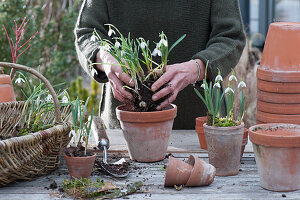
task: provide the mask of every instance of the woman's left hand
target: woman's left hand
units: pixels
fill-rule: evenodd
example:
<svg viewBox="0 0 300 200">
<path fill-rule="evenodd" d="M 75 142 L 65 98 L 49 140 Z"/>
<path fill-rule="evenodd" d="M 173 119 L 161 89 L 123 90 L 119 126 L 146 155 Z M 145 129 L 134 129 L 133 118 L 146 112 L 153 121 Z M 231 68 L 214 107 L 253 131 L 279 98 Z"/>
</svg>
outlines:
<svg viewBox="0 0 300 200">
<path fill-rule="evenodd" d="M 167 83 L 167 86 L 163 88 L 157 92 L 152 96 L 152 101 L 156 101 L 168 95 L 170 96 L 157 107 L 157 110 L 160 110 L 165 107 L 172 103 L 176 98 L 179 92 L 184 89 L 184 88 L 190 84 L 203 79 L 204 77 L 204 72 L 205 70 L 204 63 L 199 59 L 194 60 L 200 65 L 200 69 L 201 73 L 199 78 L 196 80 L 198 76 L 199 70 L 196 63 L 192 60 L 190 61 L 166 66 L 166 72 L 151 86 L 151 90 L 154 92 L 156 91 L 165 84 Z"/>
</svg>

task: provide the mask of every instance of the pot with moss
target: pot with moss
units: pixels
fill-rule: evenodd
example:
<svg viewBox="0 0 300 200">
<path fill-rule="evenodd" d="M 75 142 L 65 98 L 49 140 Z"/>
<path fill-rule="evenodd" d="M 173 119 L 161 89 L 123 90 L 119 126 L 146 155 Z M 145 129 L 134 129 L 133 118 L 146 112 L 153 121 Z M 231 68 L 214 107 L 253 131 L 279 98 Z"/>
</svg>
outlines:
<svg viewBox="0 0 300 200">
<path fill-rule="evenodd" d="M 207 107 L 208 113 L 207 122 L 203 124 L 204 132 L 206 139 L 209 159 L 209 163 L 213 165 L 216 169 L 216 176 L 230 176 L 237 175 L 239 171 L 241 153 L 244 131 L 244 124 L 242 120 L 244 115 L 245 97 L 243 94 L 243 89 L 247 85 L 242 81 L 238 82 L 234 70 L 232 74 L 229 78 L 229 82 L 227 88 L 226 87 L 222 93 L 221 86 L 223 79 L 220 73 L 218 75 L 215 79 L 214 83 L 206 81 L 206 71 L 205 74 L 205 78 L 201 86 L 204 90 L 204 96 L 196 89 L 194 90 Z M 235 95 L 239 95 L 239 107 L 240 109 L 236 117 L 233 108 L 235 103 Z M 224 100 L 226 100 L 226 116 L 222 117 L 220 111 Z M 208 65 L 210 63 L 207 63 L 206 70 Z"/>
<path fill-rule="evenodd" d="M 84 107 L 78 97 L 72 106 L 73 131 L 72 129 L 71 133 L 73 137 L 74 145 L 66 148 L 64 155 L 69 172 L 72 179 L 77 178 L 77 179 L 90 177 L 91 173 L 92 173 L 96 157 L 95 153 L 87 150 L 89 136 L 90 136 L 92 120 L 93 119 L 94 111 L 92 110 L 91 114 L 88 121 L 86 114 L 87 110 L 88 98 L 86 101 Z"/>
<path fill-rule="evenodd" d="M 131 81 L 135 84 L 133 87 L 125 85 L 123 87 L 131 93 L 133 97 L 132 105 L 123 105 L 116 108 L 116 113 L 117 117 L 120 121 L 121 126 L 128 148 L 131 159 L 141 162 L 153 162 L 163 160 L 165 157 L 168 145 L 169 137 L 171 133 L 174 119 L 177 113 L 177 109 L 176 105 L 170 105 L 162 110 L 155 110 L 169 95 L 157 101 L 152 101 L 152 97 L 154 92 L 150 89 L 152 85 L 166 70 L 168 56 L 171 51 L 185 36 L 181 37 L 169 48 L 167 37 L 163 32 L 159 35 L 160 41 L 156 43 L 156 47 L 152 52 L 149 47 L 149 42 L 142 38 L 135 39 L 131 39 L 129 34 L 127 38 L 123 36 L 115 26 L 108 24 L 109 28 L 109 33 L 115 33 L 120 34 L 113 37 L 114 42 L 109 41 L 101 38 L 95 30 L 94 34 L 100 41 L 100 48 L 109 53 L 114 57 L 127 75 L 131 77 Z M 160 64 L 153 61 L 154 56 L 158 55 L 162 59 Z M 169 86 L 166 83 L 163 87 Z"/>
</svg>

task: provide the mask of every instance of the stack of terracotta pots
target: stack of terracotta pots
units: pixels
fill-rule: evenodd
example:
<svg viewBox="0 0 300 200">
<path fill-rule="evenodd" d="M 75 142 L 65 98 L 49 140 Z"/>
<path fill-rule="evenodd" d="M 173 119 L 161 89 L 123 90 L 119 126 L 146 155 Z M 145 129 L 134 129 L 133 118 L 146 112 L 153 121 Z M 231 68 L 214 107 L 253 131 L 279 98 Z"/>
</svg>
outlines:
<svg viewBox="0 0 300 200">
<path fill-rule="evenodd" d="M 272 23 L 269 28 L 262 57 L 260 66 L 257 70 L 257 117 L 257 123 L 285 123 L 300 124 L 300 23 L 292 23 L 281 22 L 277 23 Z"/>
</svg>

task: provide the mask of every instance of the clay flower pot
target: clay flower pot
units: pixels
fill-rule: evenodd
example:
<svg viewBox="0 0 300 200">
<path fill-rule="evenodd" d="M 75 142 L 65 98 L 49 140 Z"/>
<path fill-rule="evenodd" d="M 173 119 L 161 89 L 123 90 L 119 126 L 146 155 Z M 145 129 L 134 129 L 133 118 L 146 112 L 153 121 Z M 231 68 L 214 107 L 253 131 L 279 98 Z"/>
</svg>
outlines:
<svg viewBox="0 0 300 200">
<path fill-rule="evenodd" d="M 207 120 L 207 116 L 203 117 L 200 117 L 196 118 L 195 122 L 196 120 L 195 130 L 197 133 L 200 145 L 202 149 L 207 149 L 207 145 L 206 140 L 204 133 L 203 125 L 206 121 Z"/>
<path fill-rule="evenodd" d="M 287 123 L 296 124 L 300 124 L 300 120 L 299 115 L 287 115 L 275 114 L 263 112 L 258 110 L 257 112 L 257 116 L 256 117 L 258 121 L 265 123 Z"/>
<path fill-rule="evenodd" d="M 286 94 L 274 93 L 266 92 L 259 90 L 257 90 L 257 99 L 264 102 L 274 103 L 291 104 L 299 104 L 300 102 L 300 93 L 292 94 Z"/>
<path fill-rule="evenodd" d="M 260 111 L 268 113 L 278 114 L 287 115 L 295 115 L 300 114 L 300 104 L 289 104 L 277 103 L 273 103 L 265 102 L 258 100 L 257 103 L 257 110 Z"/>
<path fill-rule="evenodd" d="M 169 158 L 167 170 L 165 176 L 165 187 L 171 187 L 175 185 L 183 185 L 191 187 L 194 186 L 202 186 L 209 185 L 213 182 L 215 175 L 216 171 L 215 167 L 203 161 L 199 158 L 192 155 L 191 154 L 186 162 L 183 161 L 170 156 Z"/>
<path fill-rule="evenodd" d="M 5 102 L 16 101 L 16 100 L 12 83 L 10 76 L 8 75 L 1 74 L 0 77 L 0 103 Z"/>
<path fill-rule="evenodd" d="M 244 122 L 238 126 L 232 127 L 219 127 L 209 126 L 205 123 L 203 126 L 208 148 L 209 163 L 213 165 L 216 169 L 216 176 L 230 176 L 237 175 L 239 171 L 241 152 L 242 143 L 244 131 Z"/>
<path fill-rule="evenodd" d="M 299 54 L 300 50 L 300 39 L 299 35 L 300 27 L 300 23 L 284 22 L 279 22 L 270 24 L 269 29 L 264 48 L 260 66 L 258 69 L 257 74 L 258 79 L 269 81 L 278 82 L 299 82 L 300 74 L 300 58 Z"/>
<path fill-rule="evenodd" d="M 246 144 L 247 146 L 248 140 L 248 129 L 246 128 L 244 128 L 243 140 L 242 141 L 241 154 L 240 159 L 241 161 L 245 148 Z"/>
<path fill-rule="evenodd" d="M 164 159 L 166 155 L 169 139 L 172 129 L 174 119 L 177 113 L 177 106 L 172 104 L 168 109 L 160 111 L 150 112 L 134 112 L 130 111 L 129 107 L 125 105 L 120 106 L 116 108 L 117 117 L 120 121 L 121 127 L 128 147 L 130 158 L 139 162 L 154 162 L 159 161 Z"/>
<path fill-rule="evenodd" d="M 68 169 L 69 172 L 72 179 L 77 178 L 88 178 L 90 177 L 93 170 L 94 165 L 96 157 L 96 153 L 95 152 L 92 156 L 82 157 L 71 157 L 67 155 L 64 152 L 64 158 L 65 158 Z"/>
<path fill-rule="evenodd" d="M 268 190 L 277 191 L 291 191 L 300 189 L 300 161 L 299 157 L 300 153 L 300 125 L 284 124 L 262 124 L 260 125 L 256 125 L 249 128 L 250 139 L 253 144 L 253 147 L 258 170 L 262 187 Z"/>
<path fill-rule="evenodd" d="M 257 82 L 257 88 L 262 91 L 274 93 L 282 93 L 287 94 L 300 93 L 300 80 L 299 78 L 299 82 L 295 83 L 283 82 L 278 82 L 266 81 L 258 79 Z"/>
</svg>

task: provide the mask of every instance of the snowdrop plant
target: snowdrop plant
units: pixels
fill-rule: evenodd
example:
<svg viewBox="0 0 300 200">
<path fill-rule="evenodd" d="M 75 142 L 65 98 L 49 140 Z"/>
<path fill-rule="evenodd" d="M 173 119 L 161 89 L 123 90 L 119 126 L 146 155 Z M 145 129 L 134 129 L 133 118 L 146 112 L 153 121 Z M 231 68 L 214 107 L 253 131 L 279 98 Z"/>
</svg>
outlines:
<svg viewBox="0 0 300 200">
<path fill-rule="evenodd" d="M 168 40 L 166 36 L 163 32 L 159 34 L 160 40 L 156 45 L 155 49 L 151 51 L 149 46 L 150 42 L 145 40 L 144 38 L 140 38 L 132 39 L 129 32 L 127 37 L 123 36 L 121 32 L 112 24 L 106 24 L 109 28 L 108 32 L 108 36 L 112 38 L 112 40 L 105 39 L 100 37 L 100 36 L 95 29 L 90 41 L 100 42 L 100 49 L 105 51 L 109 53 L 117 60 L 119 64 L 122 68 L 124 72 L 130 76 L 135 83 L 135 91 L 137 91 L 139 86 L 138 81 L 142 84 L 146 81 L 153 75 L 155 81 L 158 77 L 158 75 L 162 75 L 165 71 L 168 60 L 168 56 L 171 51 L 178 43 L 184 39 L 185 35 L 181 37 L 169 48 Z M 156 56 L 161 57 L 161 63 L 159 64 L 152 60 Z M 142 65 L 145 65 L 147 70 L 146 73 L 143 69 Z M 111 64 L 109 63 L 92 63 L 95 64 Z M 128 89 L 130 87 L 124 86 Z M 142 58 L 140 58 L 140 53 Z"/>
<path fill-rule="evenodd" d="M 244 115 L 245 102 L 245 98 L 243 90 L 246 86 L 245 82 L 243 81 L 238 82 L 238 80 L 233 69 L 232 74 L 229 78 L 228 86 L 221 92 L 222 90 L 221 86 L 223 81 L 220 71 L 213 82 L 207 82 L 206 76 L 207 72 L 208 63 L 207 61 L 205 73 L 205 77 L 201 86 L 204 91 L 204 97 L 195 87 L 194 89 L 196 93 L 200 98 L 206 106 L 208 111 L 208 125 L 215 126 L 235 126 L 241 123 L 243 119 Z M 236 98 L 235 97 L 239 92 L 239 112 L 238 116 L 234 116 L 233 108 L 235 103 Z M 220 114 L 222 103 L 226 99 L 226 116 L 222 117 Z"/>
</svg>

